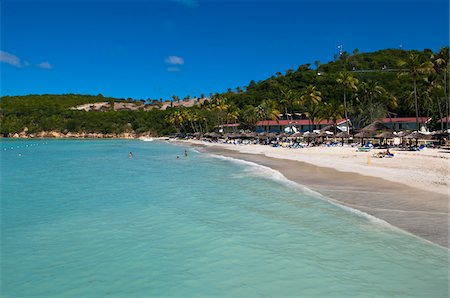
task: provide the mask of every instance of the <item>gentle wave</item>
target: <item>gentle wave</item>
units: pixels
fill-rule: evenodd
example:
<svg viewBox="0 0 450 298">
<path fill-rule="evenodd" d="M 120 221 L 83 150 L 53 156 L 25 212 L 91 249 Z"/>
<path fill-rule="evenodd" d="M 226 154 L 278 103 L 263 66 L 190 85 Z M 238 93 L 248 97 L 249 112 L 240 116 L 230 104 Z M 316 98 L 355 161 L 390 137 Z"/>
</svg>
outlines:
<svg viewBox="0 0 450 298">
<path fill-rule="evenodd" d="M 366 219 L 384 228 L 394 231 L 406 234 L 436 247 L 448 249 L 426 239 L 417 236 L 409 232 L 395 226 L 384 220 L 360 210 L 344 205 L 340 202 L 311 189 L 306 186 L 288 179 L 280 172 L 269 167 L 261 165 L 257 163 L 231 157 L 209 153 L 208 155 L 215 158 L 235 163 L 236 164 L 244 165 L 254 169 L 255 168 L 260 171 L 255 171 L 251 169 L 246 170 L 247 175 L 269 179 L 297 190 L 329 203 L 355 215 Z"/>
<path fill-rule="evenodd" d="M 357 209 L 343 205 L 338 201 L 323 195 L 320 193 L 311 189 L 306 186 L 288 179 L 280 172 L 269 167 L 261 165 L 256 163 L 222 155 L 212 154 L 208 154 L 209 156 L 238 164 L 247 166 L 254 169 L 245 170 L 247 175 L 249 175 L 269 179 L 297 190 L 329 203 L 347 211 L 353 214 L 367 219 L 372 222 L 394 231 L 399 231 L 415 237 L 424 241 L 434 244 L 434 243 L 416 236 L 389 223 L 379 218 Z M 259 171 L 254 171 L 255 167 Z"/>
</svg>

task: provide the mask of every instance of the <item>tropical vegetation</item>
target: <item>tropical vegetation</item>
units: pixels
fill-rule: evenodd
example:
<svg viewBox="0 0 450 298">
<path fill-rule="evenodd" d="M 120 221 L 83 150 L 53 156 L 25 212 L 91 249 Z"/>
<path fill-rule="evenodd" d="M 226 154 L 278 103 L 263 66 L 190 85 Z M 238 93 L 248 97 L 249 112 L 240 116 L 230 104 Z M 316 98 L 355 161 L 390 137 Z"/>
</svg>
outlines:
<svg viewBox="0 0 450 298">
<path fill-rule="evenodd" d="M 210 94 L 209 99 L 190 107 L 172 104 L 161 110 L 162 100 L 141 100 L 109 98 L 98 96 L 69 94 L 54 95 L 3 96 L 0 101 L 1 117 L 0 134 L 7 136 L 27 129 L 29 133 L 44 131 L 73 132 L 92 132 L 117 134 L 125 132 L 144 133 L 155 135 L 166 135 L 178 133 L 202 133 L 214 131 L 227 124 L 238 124 L 245 129 L 253 129 L 259 120 L 308 119 L 313 126 L 321 120 L 328 120 L 334 123 L 341 118 L 350 118 L 355 128 L 362 127 L 381 117 L 412 116 L 416 118 L 418 128 L 420 117 L 432 117 L 434 128 L 444 130 L 444 123 L 438 123 L 439 119 L 449 116 L 449 46 L 436 52 L 426 49 L 422 51 L 393 49 L 387 49 L 369 53 L 360 53 L 357 49 L 350 54 L 344 52 L 333 61 L 323 64 L 316 60 L 314 69 L 310 64 L 300 65 L 296 70 L 290 69 L 283 73 L 279 72 L 269 78 L 256 82 L 251 80 L 247 86 L 240 86 L 222 93 Z M 117 102 L 134 102 L 141 107 L 135 111 L 116 111 L 112 109 L 98 112 L 70 109 L 77 105 L 97 102 L 110 102 L 112 107 Z M 172 103 L 180 101 L 180 97 L 174 94 Z M 189 95 L 185 100 L 192 100 Z M 154 107 L 148 110 L 143 107 Z"/>
</svg>

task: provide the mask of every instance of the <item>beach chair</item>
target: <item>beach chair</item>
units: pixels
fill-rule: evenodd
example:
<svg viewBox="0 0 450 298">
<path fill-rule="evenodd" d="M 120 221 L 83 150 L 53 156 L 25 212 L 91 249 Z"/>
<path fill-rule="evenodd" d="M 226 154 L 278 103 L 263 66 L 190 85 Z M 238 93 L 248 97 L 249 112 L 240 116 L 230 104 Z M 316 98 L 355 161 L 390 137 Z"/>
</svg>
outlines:
<svg viewBox="0 0 450 298">
<path fill-rule="evenodd" d="M 368 152 L 372 149 L 369 147 L 358 147 L 357 150 L 357 152 Z"/>
</svg>

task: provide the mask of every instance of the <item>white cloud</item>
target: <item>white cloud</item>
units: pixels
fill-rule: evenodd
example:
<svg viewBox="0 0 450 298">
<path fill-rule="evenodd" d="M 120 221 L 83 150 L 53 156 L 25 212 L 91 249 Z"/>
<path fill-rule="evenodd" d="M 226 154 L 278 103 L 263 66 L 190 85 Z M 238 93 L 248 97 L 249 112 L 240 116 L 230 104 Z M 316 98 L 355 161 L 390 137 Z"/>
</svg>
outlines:
<svg viewBox="0 0 450 298">
<path fill-rule="evenodd" d="M 181 69 L 177 67 L 169 67 L 168 66 L 167 71 L 172 72 L 177 72 L 181 71 Z"/>
<path fill-rule="evenodd" d="M 39 68 L 46 69 L 52 69 L 52 65 L 49 62 L 45 61 L 37 65 Z"/>
<path fill-rule="evenodd" d="M 173 1 L 188 7 L 195 7 L 199 6 L 199 1 L 197 0 L 173 0 Z"/>
<path fill-rule="evenodd" d="M 4 51 L 0 51 L 0 62 L 3 62 L 19 68 L 23 66 L 21 62 L 21 59 L 14 55 L 6 52 Z"/>
<path fill-rule="evenodd" d="M 176 56 L 170 56 L 166 58 L 165 61 L 167 64 L 178 65 L 183 65 L 184 63 L 184 59 L 182 57 Z"/>
</svg>

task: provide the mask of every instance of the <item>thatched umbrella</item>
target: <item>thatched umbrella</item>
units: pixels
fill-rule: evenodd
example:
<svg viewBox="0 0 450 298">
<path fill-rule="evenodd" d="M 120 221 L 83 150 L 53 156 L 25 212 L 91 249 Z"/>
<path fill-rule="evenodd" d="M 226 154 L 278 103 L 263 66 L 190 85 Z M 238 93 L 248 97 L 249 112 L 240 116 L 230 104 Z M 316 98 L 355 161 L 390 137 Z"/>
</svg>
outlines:
<svg viewBox="0 0 450 298">
<path fill-rule="evenodd" d="M 215 132 L 213 132 L 209 134 L 209 137 L 212 138 L 217 138 L 221 137 L 221 135 Z"/>
<path fill-rule="evenodd" d="M 394 133 L 390 131 L 384 131 L 380 133 L 375 136 L 375 137 L 380 139 L 380 144 L 384 142 L 382 141 L 385 139 L 391 139 L 395 137 Z"/>
<path fill-rule="evenodd" d="M 345 144 L 344 139 L 348 138 L 347 139 L 350 137 L 350 134 L 347 132 L 342 131 L 340 132 L 335 135 L 337 138 L 341 138 L 341 142 L 342 146 L 344 146 L 344 142 Z"/>
<path fill-rule="evenodd" d="M 255 132 L 251 132 L 249 133 L 248 133 L 245 135 L 249 138 L 255 138 L 259 135 Z"/>
<path fill-rule="evenodd" d="M 432 137 L 432 135 L 425 134 L 416 131 L 404 137 L 407 139 L 425 140 L 430 140 Z"/>
<path fill-rule="evenodd" d="M 335 125 L 328 125 L 321 129 L 322 133 L 323 131 L 327 131 L 334 132 L 335 130 Z"/>
<path fill-rule="evenodd" d="M 277 136 L 277 134 L 275 133 L 268 133 L 267 136 L 269 138 L 276 138 Z"/>
<path fill-rule="evenodd" d="M 303 135 L 303 137 L 310 138 L 317 138 L 318 136 L 318 134 L 314 132 L 305 132 Z"/>
<path fill-rule="evenodd" d="M 320 137 L 329 137 L 333 135 L 333 133 L 329 133 L 329 131 L 320 131 L 318 135 Z"/>
<path fill-rule="evenodd" d="M 358 133 L 354 135 L 356 136 L 354 137 L 363 139 L 366 138 L 370 138 L 376 136 L 376 131 L 372 131 L 366 130 L 367 131 L 362 130 Z"/>
<path fill-rule="evenodd" d="M 278 136 L 280 137 L 285 138 L 292 136 L 290 134 L 286 133 L 282 133 Z"/>
<path fill-rule="evenodd" d="M 382 132 L 376 135 L 376 138 L 386 139 L 384 138 L 390 139 L 395 137 L 394 133 L 390 131 L 385 131 L 383 132 Z"/>
<path fill-rule="evenodd" d="M 389 127 L 388 127 L 383 123 L 379 121 L 375 121 L 365 127 L 360 130 L 363 131 L 370 131 L 374 132 L 382 130 L 385 131 L 390 131 Z"/>
<path fill-rule="evenodd" d="M 202 139 L 200 138 L 204 135 L 200 132 L 196 132 L 193 134 L 194 138 L 198 139 Z"/>
<path fill-rule="evenodd" d="M 412 132 L 408 131 L 401 131 L 397 133 L 397 136 L 402 138 L 410 134 Z"/>
<path fill-rule="evenodd" d="M 303 135 L 303 137 L 307 138 L 307 145 L 311 144 L 310 143 L 310 140 L 313 139 L 317 138 L 318 136 L 318 134 L 314 132 L 308 132 L 310 131 L 306 132 Z"/>
<path fill-rule="evenodd" d="M 350 136 L 348 132 L 343 132 L 343 131 L 338 133 L 337 132 L 336 137 L 341 138 L 349 138 Z"/>
<path fill-rule="evenodd" d="M 258 134 L 258 137 L 260 137 L 264 138 L 268 136 L 268 133 L 266 132 L 262 132 Z"/>
<path fill-rule="evenodd" d="M 416 141 L 416 146 L 418 145 L 418 141 L 421 140 L 430 140 L 432 139 L 432 135 L 429 135 L 425 134 L 416 131 L 404 137 L 407 139 L 415 139 Z"/>
<path fill-rule="evenodd" d="M 436 131 L 432 133 L 432 138 L 438 140 L 443 140 L 444 138 L 448 139 L 450 136 L 450 134 L 448 132 L 442 131 Z"/>
<path fill-rule="evenodd" d="M 291 135 L 292 138 L 297 138 L 302 137 L 303 134 L 301 132 L 297 132 Z"/>
</svg>

